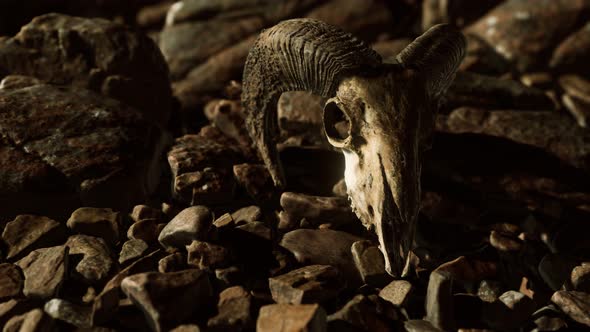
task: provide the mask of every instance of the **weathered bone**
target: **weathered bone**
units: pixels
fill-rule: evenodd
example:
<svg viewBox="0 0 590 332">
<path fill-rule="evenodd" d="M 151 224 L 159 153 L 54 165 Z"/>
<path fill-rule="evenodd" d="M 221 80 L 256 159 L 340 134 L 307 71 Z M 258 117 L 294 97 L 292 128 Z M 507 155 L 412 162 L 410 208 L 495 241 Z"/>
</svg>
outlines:
<svg viewBox="0 0 590 332">
<path fill-rule="evenodd" d="M 244 71 L 242 100 L 247 116 L 247 127 L 277 187 L 282 188 L 285 184 L 274 141 L 276 130 L 276 104 L 281 92 L 296 90 L 308 90 L 328 98 L 324 111 L 324 128 L 329 142 L 343 151 L 346 163 L 345 180 L 355 213 L 367 227 L 374 227 L 385 259 L 387 271 L 393 275 L 401 276 L 412 242 L 420 201 L 420 175 L 423 151 L 428 149 L 435 116 L 439 101 L 453 79 L 454 74 L 464 55 L 465 40 L 462 34 L 448 25 L 436 25 L 398 54 L 397 63 L 382 63 L 380 57 L 363 43 L 337 28 L 316 20 L 306 19 L 295 19 L 282 22 L 262 33 L 249 54 Z"/>
</svg>

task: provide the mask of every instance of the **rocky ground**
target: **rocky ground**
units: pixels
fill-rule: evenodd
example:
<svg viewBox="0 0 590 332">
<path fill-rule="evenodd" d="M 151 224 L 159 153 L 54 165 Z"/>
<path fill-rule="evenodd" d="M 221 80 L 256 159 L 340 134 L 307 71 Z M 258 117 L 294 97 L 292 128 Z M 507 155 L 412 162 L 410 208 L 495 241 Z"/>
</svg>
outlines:
<svg viewBox="0 0 590 332">
<path fill-rule="evenodd" d="M 590 331 L 590 131 L 590 0 L 449 0 L 354 0 L 146 1 L 6 0 L 0 4 L 0 323 L 4 331 L 499 331 Z M 451 22 L 463 29 L 469 50 L 437 118 L 434 146 L 427 156 L 422 175 L 423 201 L 408 278 L 394 279 L 385 273 L 383 259 L 372 236 L 350 210 L 343 181 L 343 157 L 324 140 L 321 121 L 322 99 L 302 92 L 285 93 L 279 102 L 280 150 L 288 181 L 287 192 L 277 192 L 244 131 L 240 79 L 246 54 L 260 30 L 292 17 L 314 17 L 339 26 L 372 44 L 384 58 L 395 55 L 415 37 L 436 23 Z"/>
</svg>

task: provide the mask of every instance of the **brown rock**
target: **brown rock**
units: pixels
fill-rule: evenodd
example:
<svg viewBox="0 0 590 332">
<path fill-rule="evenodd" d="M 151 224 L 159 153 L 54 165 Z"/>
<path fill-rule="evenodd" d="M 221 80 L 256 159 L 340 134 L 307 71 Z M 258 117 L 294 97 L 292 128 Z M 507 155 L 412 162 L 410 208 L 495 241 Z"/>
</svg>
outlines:
<svg viewBox="0 0 590 332">
<path fill-rule="evenodd" d="M 572 291 L 557 291 L 552 295 L 551 300 L 554 303 L 565 313 L 572 319 L 579 323 L 590 326 L 590 315 L 588 314 L 590 311 L 590 294 L 584 292 Z"/>
<path fill-rule="evenodd" d="M 242 286 L 235 286 L 223 290 L 219 295 L 218 310 L 218 314 L 208 320 L 207 326 L 215 330 L 224 331 L 242 331 L 253 327 L 254 319 L 253 320 L 252 309 L 253 309 L 251 296 Z"/>
<path fill-rule="evenodd" d="M 230 228 L 230 227 L 234 226 L 234 221 L 231 214 L 230 213 L 226 213 L 217 218 L 213 223 L 213 224 L 218 230 Z"/>
<path fill-rule="evenodd" d="M 568 94 L 563 94 L 561 100 L 566 109 L 567 109 L 574 118 L 580 127 L 586 128 L 588 124 L 588 119 L 590 116 L 590 103 L 587 103 L 576 97 L 571 96 Z"/>
<path fill-rule="evenodd" d="M 0 43 L 0 72 L 5 71 L 15 74 L 33 76 L 45 82 L 57 84 L 71 84 L 78 87 L 92 89 L 140 110 L 146 118 L 165 126 L 168 120 L 171 108 L 171 91 L 169 85 L 167 66 L 157 46 L 147 37 L 122 24 L 102 19 L 93 19 L 74 17 L 54 13 L 39 16 L 23 27 L 17 35 Z"/>
<path fill-rule="evenodd" d="M 521 241 L 517 238 L 513 238 L 505 235 L 499 232 L 492 230 L 490 234 L 489 240 L 491 245 L 495 248 L 500 251 L 520 251 L 523 245 Z"/>
<path fill-rule="evenodd" d="M 378 296 L 397 307 L 402 307 L 406 304 L 411 293 L 413 289 L 412 285 L 410 282 L 403 280 L 394 280 L 382 289 L 380 291 Z"/>
<path fill-rule="evenodd" d="M 443 273 L 446 273 L 455 280 L 462 281 L 477 281 L 495 277 L 497 272 L 497 264 L 494 262 L 481 261 L 476 259 L 468 258 L 464 256 L 461 256 L 453 260 L 440 265 L 436 270 Z"/>
<path fill-rule="evenodd" d="M 158 271 L 162 273 L 174 272 L 179 271 L 184 269 L 188 266 L 187 263 L 187 259 L 185 254 L 177 252 L 164 257 L 158 263 Z"/>
<path fill-rule="evenodd" d="M 405 331 L 410 332 L 440 332 L 443 331 L 437 328 L 431 323 L 425 320 L 409 320 L 405 322 L 404 321 L 404 325 Z"/>
<path fill-rule="evenodd" d="M 19 215 L 14 220 L 7 223 L 2 234 L 2 240 L 8 245 L 8 251 L 6 257 L 8 260 L 21 258 L 26 255 L 32 250 L 47 246 L 55 245 L 64 242 L 65 234 L 63 225 L 52 219 L 43 216 L 25 215 Z"/>
<path fill-rule="evenodd" d="M 260 310 L 256 326 L 256 330 L 260 332 L 271 332 L 275 331 L 288 332 L 319 332 L 326 331 L 326 313 L 323 308 L 316 304 L 301 305 L 281 304 L 264 305 Z"/>
<path fill-rule="evenodd" d="M 64 321 L 79 328 L 90 328 L 92 325 L 91 317 L 92 318 L 90 307 L 75 304 L 62 299 L 54 298 L 44 304 L 44 312 L 54 319 Z"/>
<path fill-rule="evenodd" d="M 590 67 L 587 62 L 583 60 L 588 58 L 590 55 L 590 23 L 586 23 L 582 28 L 572 34 L 561 42 L 554 50 L 549 65 L 553 69 L 562 72 L 566 71 L 573 72 L 590 72 Z"/>
<path fill-rule="evenodd" d="M 481 300 L 488 302 L 495 302 L 499 297 L 502 293 L 503 289 L 501 283 L 496 281 L 490 280 L 482 280 L 479 285 L 477 293 Z"/>
<path fill-rule="evenodd" d="M 206 240 L 212 226 L 213 218 L 209 209 L 204 206 L 193 206 L 183 210 L 170 221 L 164 228 L 159 235 L 158 240 L 163 246 L 168 247 L 182 248 L 187 245 L 189 245 L 194 240 Z"/>
<path fill-rule="evenodd" d="M 38 332 L 51 331 L 54 327 L 54 323 L 51 318 L 44 313 L 43 310 L 37 308 L 27 312 L 21 315 L 13 316 L 6 324 L 3 329 L 3 332 L 31 331 Z"/>
<path fill-rule="evenodd" d="M 455 313 L 452 292 L 452 284 L 453 280 L 449 273 L 447 272 L 435 270 L 430 274 L 426 297 L 426 320 L 436 327 L 442 330 L 455 330 Z"/>
<path fill-rule="evenodd" d="M 149 244 L 152 244 L 156 242 L 159 234 L 157 227 L 158 223 L 158 219 L 148 218 L 150 219 L 142 219 L 135 222 L 130 226 L 127 232 L 127 237 L 131 240 L 141 240 Z"/>
<path fill-rule="evenodd" d="M 203 314 L 212 303 L 212 290 L 206 273 L 199 270 L 192 269 L 177 272 L 167 273 L 150 272 L 132 275 L 124 279 L 120 286 L 125 293 L 144 313 L 153 331 L 167 330 L 182 323 L 196 315 Z"/>
<path fill-rule="evenodd" d="M 199 332 L 201 331 L 199 327 L 197 325 L 191 324 L 182 324 L 171 330 L 169 331 L 172 332 Z"/>
<path fill-rule="evenodd" d="M 139 258 L 143 256 L 149 249 L 148 245 L 145 241 L 138 239 L 133 239 L 125 242 L 123 244 L 121 251 L 119 255 L 119 264 L 126 265 L 134 260 Z"/>
<path fill-rule="evenodd" d="M 145 219 L 150 219 L 161 220 L 162 216 L 162 212 L 158 209 L 156 209 L 146 205 L 136 205 L 133 209 L 131 214 L 130 215 L 134 222 L 138 222 Z"/>
<path fill-rule="evenodd" d="M 448 117 L 439 117 L 437 124 L 437 129 L 444 132 L 481 134 L 509 139 L 517 143 L 530 145 L 544 150 L 571 165 L 583 169 L 589 169 L 588 161 L 588 147 L 586 143 L 590 134 L 585 130 L 577 126 L 575 122 L 567 116 L 556 112 L 543 112 L 529 111 L 525 112 L 512 110 L 500 111 L 492 111 L 470 108 L 459 108 L 451 113 Z"/>
<path fill-rule="evenodd" d="M 338 225 L 344 225 L 358 221 L 351 208 L 346 198 L 342 197 L 327 197 L 313 196 L 290 192 L 284 192 L 281 196 L 280 203 L 282 208 L 291 215 L 300 218 L 306 218 L 310 223 L 318 224 L 321 222 L 329 222 Z"/>
<path fill-rule="evenodd" d="M 285 234 L 279 244 L 290 251 L 295 257 L 298 262 L 302 264 L 314 264 L 333 265 L 343 274 L 350 285 L 363 284 L 360 276 L 352 257 L 351 246 L 355 242 L 363 239 L 345 232 L 326 229 L 313 230 L 307 229 L 298 229 Z"/>
<path fill-rule="evenodd" d="M 190 172 L 177 176 L 174 181 L 174 195 L 180 199 L 184 200 L 192 205 L 215 205 L 222 204 L 228 201 L 228 198 L 232 196 L 234 189 L 234 183 L 232 178 L 228 176 L 228 170 L 208 167 L 200 171 Z"/>
<path fill-rule="evenodd" d="M 218 99 L 210 102 L 205 106 L 204 112 L 209 121 L 225 135 L 233 139 L 243 147 L 243 148 L 248 149 L 251 144 L 251 140 L 245 126 L 245 114 L 242 107 L 241 102 L 237 100 Z"/>
<path fill-rule="evenodd" d="M 249 206 L 241 208 L 232 213 L 231 216 L 237 226 L 243 223 L 247 223 L 251 222 L 260 221 L 262 216 L 262 212 L 259 206 L 251 205 L 253 206 Z"/>
<path fill-rule="evenodd" d="M 0 301 L 4 301 L 17 297 L 22 294 L 22 292 L 24 285 L 24 277 L 23 273 L 16 265 L 9 263 L 2 263 L 0 266 Z"/>
<path fill-rule="evenodd" d="M 271 240 L 271 229 L 263 222 L 256 221 L 252 222 L 238 226 L 235 229 L 242 232 L 248 233 L 259 239 L 263 239 L 269 241 Z"/>
<path fill-rule="evenodd" d="M 137 14 L 136 19 L 138 25 L 144 28 L 161 28 L 164 24 L 167 12 L 174 3 L 174 1 L 170 1 L 166 0 L 152 5 L 145 6 L 140 9 Z"/>
<path fill-rule="evenodd" d="M 484 302 L 483 316 L 482 320 L 495 330 L 511 330 L 523 325 L 534 311 L 536 306 L 533 300 L 519 292 L 510 290 L 504 293 L 498 298 L 498 301 L 491 303 Z"/>
<path fill-rule="evenodd" d="M 194 240 L 190 245 L 186 246 L 186 249 L 188 253 L 187 263 L 191 266 L 201 269 L 201 270 L 212 271 L 219 268 L 223 268 L 229 266 L 230 254 L 229 250 L 222 246 L 206 242 Z"/>
<path fill-rule="evenodd" d="M 341 277 L 337 269 L 328 265 L 310 265 L 269 279 L 269 285 L 273 300 L 278 303 L 298 304 L 307 303 L 318 303 L 335 298 L 343 288 Z"/>
<path fill-rule="evenodd" d="M 590 104 L 590 81 L 585 79 L 578 75 L 564 75 L 560 76 L 558 81 L 560 86 L 562 87 L 567 94 L 578 99 L 583 102 Z"/>
<path fill-rule="evenodd" d="M 119 240 L 119 233 L 120 215 L 119 213 L 107 208 L 100 208 L 85 207 L 75 210 L 67 221 L 67 226 L 74 232 L 99 237 L 103 239 L 108 245 L 115 245 Z"/>
<path fill-rule="evenodd" d="M 385 270 L 385 265 L 383 256 L 379 248 L 370 241 L 365 240 L 354 242 L 351 248 L 352 256 L 354 261 L 363 281 L 367 284 L 377 287 L 380 287 L 388 283 L 392 279 Z"/>
<path fill-rule="evenodd" d="M 590 262 L 583 262 L 582 264 L 577 266 L 572 270 L 571 275 L 571 282 L 573 289 L 577 291 L 581 291 L 590 293 Z"/>
<path fill-rule="evenodd" d="M 485 40 L 507 59 L 515 63 L 519 69 L 523 71 L 540 65 L 549 58 L 552 49 L 558 41 L 572 31 L 578 19 L 582 19 L 582 13 L 590 8 L 590 4 L 584 1 L 571 1 L 567 0 L 549 1 L 540 3 L 532 0 L 509 0 L 497 6 L 465 30 L 476 35 Z"/>
<path fill-rule="evenodd" d="M 28 255 L 17 262 L 17 264 L 23 271 L 25 279 L 23 292 L 26 297 L 46 299 L 56 296 L 60 288 L 67 277 L 68 265 L 68 254 L 69 248 L 66 246 L 57 246 L 55 247 L 45 248 L 34 250 Z"/>
<path fill-rule="evenodd" d="M 354 330 L 369 331 L 392 331 L 387 322 L 386 322 L 379 317 L 377 308 L 373 302 L 363 295 L 357 295 L 348 302 L 340 309 L 327 317 L 328 325 L 328 330 L 338 331 L 354 329 Z"/>
<path fill-rule="evenodd" d="M 86 282 L 92 285 L 105 281 L 114 267 L 114 263 L 111 257 L 112 253 L 105 241 L 101 238 L 85 235 L 74 235 L 69 237 L 66 244 L 69 248 L 69 255 L 73 255 L 82 256 L 81 260 L 75 266 L 76 276 Z"/>
</svg>

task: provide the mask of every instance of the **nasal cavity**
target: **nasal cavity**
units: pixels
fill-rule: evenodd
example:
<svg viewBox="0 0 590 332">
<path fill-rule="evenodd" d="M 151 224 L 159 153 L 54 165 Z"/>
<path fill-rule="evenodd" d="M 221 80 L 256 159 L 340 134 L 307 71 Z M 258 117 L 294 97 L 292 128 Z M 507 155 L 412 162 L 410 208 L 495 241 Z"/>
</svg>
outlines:
<svg viewBox="0 0 590 332">
<path fill-rule="evenodd" d="M 348 138 L 350 134 L 351 126 L 350 120 L 346 114 L 346 113 L 341 110 L 336 103 L 332 101 L 327 104 L 324 109 L 324 126 L 326 134 L 330 140 L 337 142 L 341 142 Z"/>
</svg>

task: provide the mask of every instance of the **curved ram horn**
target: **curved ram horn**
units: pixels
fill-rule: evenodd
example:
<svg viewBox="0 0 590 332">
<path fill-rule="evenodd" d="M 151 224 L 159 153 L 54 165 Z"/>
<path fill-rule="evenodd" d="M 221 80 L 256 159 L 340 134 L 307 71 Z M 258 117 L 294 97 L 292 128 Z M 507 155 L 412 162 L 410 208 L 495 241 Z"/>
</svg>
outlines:
<svg viewBox="0 0 590 332">
<path fill-rule="evenodd" d="M 434 26 L 414 41 L 398 54 L 397 59 L 404 67 L 413 69 L 424 76 L 426 83 L 426 91 L 429 96 L 437 98 L 443 94 L 453 81 L 454 75 L 457 69 L 464 57 L 466 46 L 466 39 L 460 31 L 448 24 L 441 24 Z"/>
<path fill-rule="evenodd" d="M 323 22 L 312 19 L 292 19 L 280 23 L 262 32 L 249 54 L 244 68 L 242 101 L 246 114 L 246 124 L 253 140 L 277 187 L 282 188 L 285 184 L 284 174 L 279 161 L 274 139 L 277 131 L 277 121 L 276 106 L 281 93 L 288 91 L 306 90 L 325 97 L 332 97 L 341 79 L 347 75 L 370 69 L 381 64 L 381 57 L 361 41 L 339 29 Z"/>
</svg>

